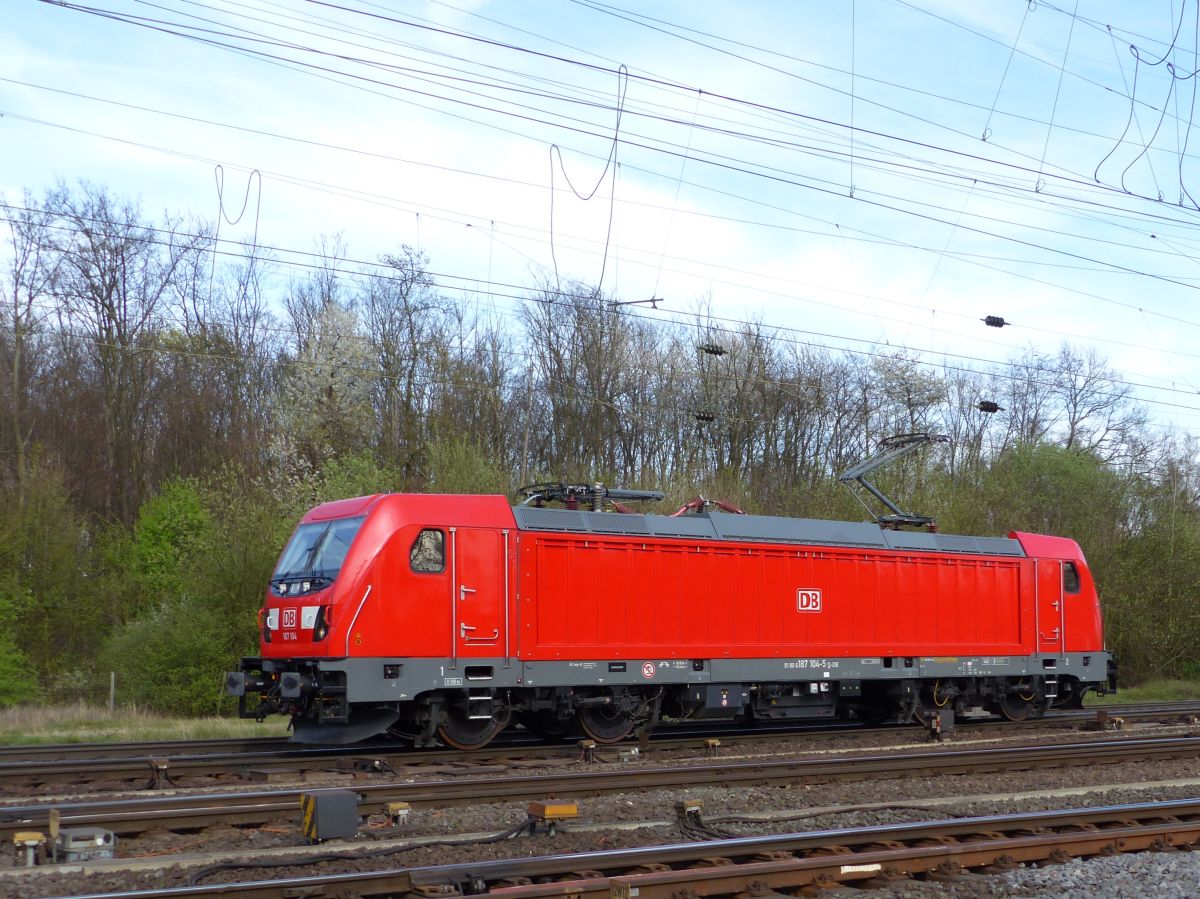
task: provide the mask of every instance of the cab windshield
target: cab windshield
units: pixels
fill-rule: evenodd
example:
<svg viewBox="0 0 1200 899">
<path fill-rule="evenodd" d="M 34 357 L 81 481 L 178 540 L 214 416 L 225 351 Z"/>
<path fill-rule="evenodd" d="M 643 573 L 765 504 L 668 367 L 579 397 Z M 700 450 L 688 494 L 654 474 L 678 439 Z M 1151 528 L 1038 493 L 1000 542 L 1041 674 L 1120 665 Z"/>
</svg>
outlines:
<svg viewBox="0 0 1200 899">
<path fill-rule="evenodd" d="M 271 579 L 271 586 L 281 593 L 287 592 L 287 584 L 294 584 L 300 588 L 304 582 L 301 593 L 325 587 L 336 579 L 351 544 L 365 517 L 359 517 L 301 524 L 289 542 Z"/>
</svg>

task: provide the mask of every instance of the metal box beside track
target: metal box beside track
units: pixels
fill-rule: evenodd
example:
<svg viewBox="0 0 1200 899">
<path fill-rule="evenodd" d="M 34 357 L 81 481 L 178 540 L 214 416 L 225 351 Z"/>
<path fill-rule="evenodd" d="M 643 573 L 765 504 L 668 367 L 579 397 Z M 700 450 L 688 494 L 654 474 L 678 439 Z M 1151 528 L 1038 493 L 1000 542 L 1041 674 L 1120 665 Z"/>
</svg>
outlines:
<svg viewBox="0 0 1200 899">
<path fill-rule="evenodd" d="M 113 832 L 97 827 L 62 828 L 58 835 L 55 858 L 59 862 L 80 862 L 101 859 L 110 859 L 115 857 L 117 839 Z"/>
<path fill-rule="evenodd" d="M 301 828 L 305 837 L 314 842 L 351 837 L 356 834 L 359 822 L 358 807 L 359 796 L 350 790 L 329 790 L 302 794 L 300 799 L 301 813 Z"/>
</svg>

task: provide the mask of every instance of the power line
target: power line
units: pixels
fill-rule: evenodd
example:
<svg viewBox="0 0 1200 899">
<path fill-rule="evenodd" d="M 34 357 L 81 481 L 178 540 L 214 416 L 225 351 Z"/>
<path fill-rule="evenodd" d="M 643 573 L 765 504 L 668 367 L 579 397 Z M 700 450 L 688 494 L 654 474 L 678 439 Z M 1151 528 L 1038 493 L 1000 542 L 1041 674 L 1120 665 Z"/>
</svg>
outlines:
<svg viewBox="0 0 1200 899">
<path fill-rule="evenodd" d="M 971 227 L 968 229 L 983 235 L 1016 243 L 1027 248 L 1040 250 L 1093 264 L 1101 268 L 1116 269 L 1130 274 L 1148 277 L 1185 287 L 1194 288 L 1195 286 L 1180 280 L 1152 273 L 1126 266 L 1120 266 L 1080 254 L 1072 253 L 1030 241 L 1026 241 L 978 228 Z M 105 135 L 96 135 L 95 133 L 9 112 L 9 116 L 17 119 L 97 136 L 116 141 L 146 147 L 150 146 L 140 142 L 126 140 Z M 866 201 L 881 208 L 899 212 L 924 219 L 933 223 L 946 224 L 950 223 L 936 216 L 922 213 L 878 201 Z M 780 178 L 753 172 L 747 172 L 802 187 L 833 195 L 833 190 L 803 184 L 790 179 Z M 162 148 L 152 148 L 157 150 L 186 158 L 201 160 L 212 164 L 215 160 L 205 160 L 192 154 L 180 153 Z M 696 185 L 701 189 L 708 189 L 701 185 Z"/>
<path fill-rule="evenodd" d="M 215 160 L 207 159 L 190 154 L 176 152 L 165 148 L 157 147 L 137 141 L 127 141 L 123 139 L 74 128 L 47 121 L 19 115 L 8 113 L 10 117 L 37 124 L 64 129 L 122 143 L 126 143 L 160 152 L 176 155 L 189 159 L 206 162 L 211 165 L 218 164 Z M 527 182 L 474 172 L 467 170 L 440 166 L 430 163 L 424 163 L 417 161 L 388 156 L 384 154 L 375 154 L 368 151 L 363 151 L 370 155 L 405 163 L 425 166 L 441 170 L 481 177 L 508 183 L 520 185 L 535 186 Z M 684 210 L 683 214 L 698 214 L 703 215 L 707 218 L 711 218 L 779 230 L 783 229 L 799 233 L 823 234 L 829 237 L 829 232 L 806 231 L 789 226 L 772 223 L 757 222 L 749 219 L 718 216 L 705 213 L 694 213 Z M 910 242 L 873 234 L 859 229 L 849 229 L 868 236 L 862 237 L 854 237 L 850 239 L 887 243 L 894 246 L 931 252 L 938 252 L 932 248 L 924 247 Z M 1167 315 L 1153 310 L 1146 310 L 1142 307 L 1120 302 L 1111 298 L 1095 294 L 1085 294 L 1091 298 L 1111 303 L 1141 312 L 1146 311 L 1154 315 L 1185 324 L 1196 325 L 1197 323 L 1174 316 Z M 835 222 L 824 220 L 795 211 L 782 209 L 779 211 L 787 211 L 794 215 L 821 222 L 832 227 L 838 227 Z M 971 264 L 983 264 L 974 261 L 971 257 L 978 255 L 955 251 L 948 254 Z M 1017 264 L 1025 265 L 1052 266 L 1057 265 L 1053 263 L 1025 260 L 1009 259 L 1007 261 Z M 291 178 L 282 174 L 267 172 L 274 176 L 294 183 L 312 185 L 320 185 L 320 182 L 303 181 Z M 251 129 L 255 133 L 260 133 L 269 136 L 277 136 L 282 139 L 306 141 L 299 138 L 292 138 L 286 135 L 277 135 L 272 132 L 255 131 Z M 1055 284 L 1056 289 L 1064 290 L 1079 293 L 1078 289 Z M 361 152 L 348 148 L 343 148 L 336 145 L 318 144 L 333 149 L 345 149 L 351 152 Z M 1017 275 L 1015 276 L 1047 284 L 1051 283 L 1040 279 L 1032 278 L 1027 275 Z M 648 208 L 665 209 L 665 207 L 637 202 L 637 204 Z M 381 198 L 377 192 L 367 199 L 372 202 L 376 202 Z M 1172 249 L 1171 254 L 1183 257 L 1183 253 L 1176 249 Z M 703 185 L 691 184 L 695 188 L 703 190 L 709 189 Z M 168 112 L 155 110 L 147 110 L 167 115 L 175 115 Z M 1104 267 L 1098 265 L 1092 270 L 1100 270 Z M 118 104 L 137 108 L 131 104 Z M 329 185 L 322 185 L 324 188 L 333 188 Z M 101 99 L 101 102 L 118 102 L 105 100 Z M 739 269 L 732 269 L 732 271 L 744 271 Z M 984 265 L 984 267 L 991 268 L 996 267 Z M 898 305 L 907 305 L 902 302 Z M 239 126 L 227 126 L 236 128 Z M 78 95 L 86 97 L 88 95 Z M 900 302 L 894 300 L 890 302 Z M 461 216 L 461 213 L 455 213 Z"/>
<path fill-rule="evenodd" d="M 597 66 L 553 54 L 549 54 L 452 30 L 436 28 L 393 17 L 370 13 L 316 0 L 308 1 L 320 5 L 412 27 L 420 28 L 537 56 L 570 65 L 580 66 L 592 71 L 610 71 Z M 857 135 L 867 135 L 899 143 L 1031 174 L 1038 171 L 1028 166 L 1022 166 L 939 145 L 887 133 L 861 129 L 855 129 Z M 55 0 L 55 5 L 144 27 L 225 49 L 239 49 L 210 38 L 176 31 L 142 17 L 125 16 L 75 4 L 62 3 Z M 845 130 L 847 126 L 837 121 L 804 114 L 797 111 L 706 90 L 706 95 L 750 109 L 775 113 L 786 117 L 791 121 L 805 121 Z M 428 96 L 473 108 L 495 111 L 493 107 L 431 94 L 427 92 L 336 70 L 310 63 L 298 63 L 319 72 L 334 73 L 359 80 L 419 95 Z M 1056 179 L 1080 188 L 1091 190 L 1099 189 L 1124 196 L 1125 192 L 1104 186 L 1098 186 L 1080 174 L 1069 178 L 1064 175 L 1056 175 Z M 255 40 L 269 41 L 280 46 L 292 46 L 304 51 L 367 65 L 378 66 L 372 62 L 316 49 L 283 43 L 259 36 Z M 642 75 L 630 75 L 641 83 L 661 87 L 684 88 L 674 82 Z M 542 120 L 518 113 L 500 111 L 505 115 L 537 124 L 548 124 Z M 259 51 L 241 50 L 269 60 L 277 60 L 281 58 Z M 643 148 L 680 155 L 681 151 L 667 151 L 643 144 L 633 144 Z M 589 136 L 602 136 L 584 129 L 570 128 Z M 394 67 L 382 66 L 386 71 L 394 71 Z M 682 124 L 679 120 L 671 119 L 672 124 Z"/>
<path fill-rule="evenodd" d="M 1146 273 L 1139 271 L 1141 270 L 1131 270 L 1130 274 L 1134 274 L 1143 275 Z M 1101 263 L 1097 262 L 1098 266 Z"/>
</svg>

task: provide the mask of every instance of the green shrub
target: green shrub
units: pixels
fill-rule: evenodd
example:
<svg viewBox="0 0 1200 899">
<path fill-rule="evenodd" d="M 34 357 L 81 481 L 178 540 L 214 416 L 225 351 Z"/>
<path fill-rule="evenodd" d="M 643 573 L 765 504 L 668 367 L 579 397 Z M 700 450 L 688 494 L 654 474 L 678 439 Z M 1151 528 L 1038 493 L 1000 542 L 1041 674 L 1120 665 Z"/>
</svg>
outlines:
<svg viewBox="0 0 1200 899">
<path fill-rule="evenodd" d="M 14 643 L 11 634 L 4 632 L 0 634 L 0 707 L 7 707 L 39 700 L 41 692 L 38 685 L 36 676 L 26 655 Z"/>
<path fill-rule="evenodd" d="M 158 493 L 142 504 L 133 531 L 133 576 L 145 594 L 152 602 L 164 596 L 177 595 L 181 592 L 196 558 L 200 554 L 212 528 L 211 519 L 197 484 L 188 480 L 172 480 L 162 485 Z"/>
<path fill-rule="evenodd" d="M 119 628 L 103 651 L 101 671 L 116 671 L 118 703 L 138 705 L 165 714 L 181 716 L 213 714 L 229 708 L 231 701 L 223 692 L 223 673 L 237 662 L 229 622 L 212 604 L 186 596 L 167 599 L 155 609 Z"/>
<path fill-rule="evenodd" d="M 371 494 L 394 492 L 400 489 L 403 477 L 398 470 L 378 462 L 369 451 L 343 455 L 327 463 L 318 475 L 314 500 L 307 505 Z"/>
<path fill-rule="evenodd" d="M 428 482 L 423 490 L 436 493 L 465 493 L 504 494 L 510 490 L 509 474 L 479 446 L 466 439 L 438 439 L 430 442 L 427 447 L 429 466 Z"/>
</svg>

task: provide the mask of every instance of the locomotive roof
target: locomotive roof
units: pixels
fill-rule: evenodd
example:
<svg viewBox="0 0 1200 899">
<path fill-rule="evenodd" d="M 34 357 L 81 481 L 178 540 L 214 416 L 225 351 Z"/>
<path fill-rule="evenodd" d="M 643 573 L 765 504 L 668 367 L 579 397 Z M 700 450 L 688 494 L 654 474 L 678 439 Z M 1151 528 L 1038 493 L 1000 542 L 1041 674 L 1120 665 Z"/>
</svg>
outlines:
<svg viewBox="0 0 1200 899">
<path fill-rule="evenodd" d="M 518 527 L 524 530 L 759 542 L 771 542 L 887 549 L 965 553 L 1020 557 L 1027 555 L 1019 541 L 1005 537 L 977 537 L 923 532 L 885 530 L 873 523 L 736 514 L 712 511 L 676 517 L 650 514 L 626 514 L 517 506 L 512 509 Z"/>
</svg>

